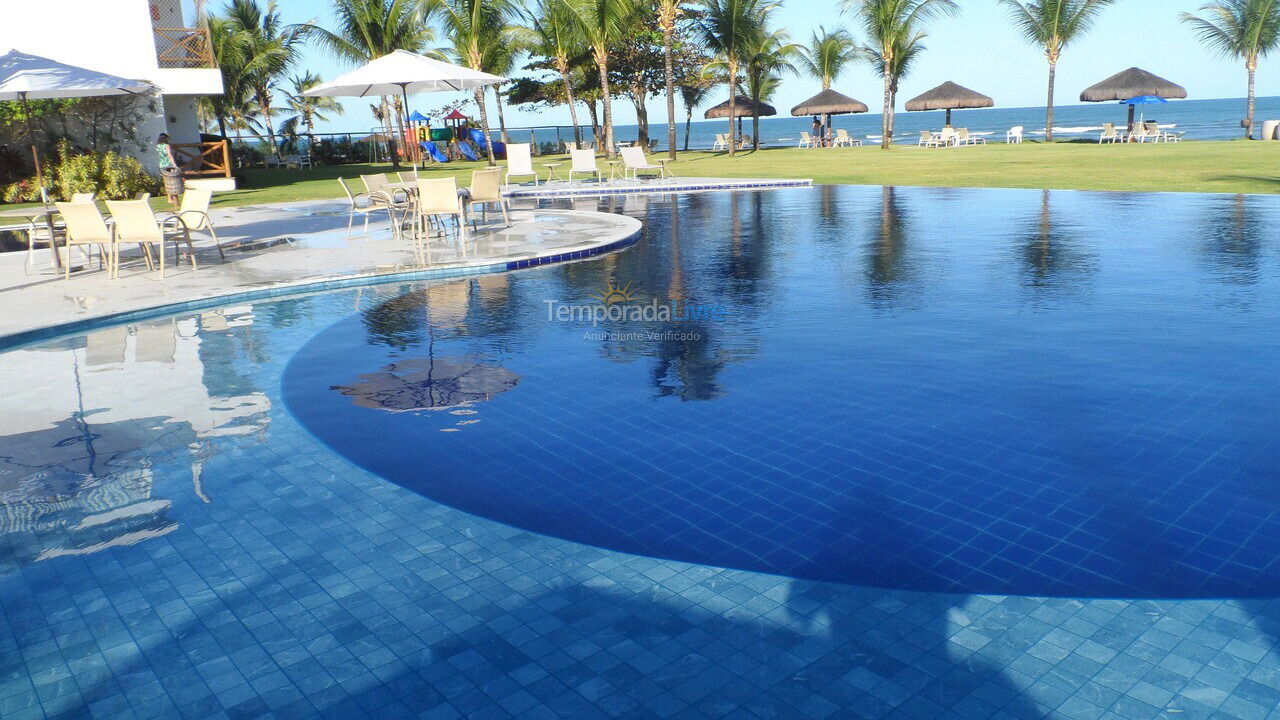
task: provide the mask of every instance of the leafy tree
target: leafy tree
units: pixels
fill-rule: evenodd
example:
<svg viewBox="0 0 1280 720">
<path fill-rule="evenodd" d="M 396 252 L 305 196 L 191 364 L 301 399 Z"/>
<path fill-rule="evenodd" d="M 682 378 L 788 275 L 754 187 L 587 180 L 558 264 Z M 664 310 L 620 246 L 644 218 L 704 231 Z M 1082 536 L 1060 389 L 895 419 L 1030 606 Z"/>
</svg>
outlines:
<svg viewBox="0 0 1280 720">
<path fill-rule="evenodd" d="M 892 143 L 896 97 L 900 80 L 907 75 L 914 62 L 925 49 L 923 41 L 926 37 L 923 27 L 928 21 L 942 15 L 956 14 L 959 8 L 954 0 L 844 0 L 845 8 L 854 12 L 861 22 L 870 43 L 868 54 L 874 68 L 884 82 L 884 106 L 882 128 L 882 149 L 889 149 Z"/>
<path fill-rule="evenodd" d="M 298 26 L 284 24 L 273 0 L 269 0 L 264 8 L 255 0 L 232 0 L 226 11 L 231 31 L 236 34 L 249 61 L 242 69 L 239 79 L 243 81 L 245 90 L 254 105 L 264 127 L 273 153 L 278 154 L 272 117 L 274 113 L 273 96 L 278 81 L 297 61 L 300 49 L 300 35 Z"/>
<path fill-rule="evenodd" d="M 768 16 L 781 4 L 768 0 L 704 0 L 698 25 L 699 34 L 707 48 L 716 59 L 717 65 L 724 68 L 729 91 L 730 127 L 729 155 L 735 155 L 738 140 L 736 120 L 736 95 L 738 90 L 739 72 L 752 47 L 758 47 L 766 33 L 765 26 Z"/>
<path fill-rule="evenodd" d="M 691 80 L 680 85 L 679 90 L 686 115 L 683 150 L 688 152 L 693 111 L 707 101 L 710 97 L 712 86 L 709 82 Z"/>
<path fill-rule="evenodd" d="M 1181 19 L 1192 26 L 1203 43 L 1223 56 L 1243 60 L 1248 74 L 1246 125 L 1246 137 L 1252 138 L 1255 110 L 1255 80 L 1259 59 L 1280 47 L 1280 0 L 1217 0 L 1200 8 L 1208 17 L 1202 17 L 1187 13 L 1182 14 Z"/>
<path fill-rule="evenodd" d="M 571 60 L 584 54 L 586 50 L 575 31 L 574 20 L 563 0 L 537 0 L 536 6 L 525 14 L 531 36 L 528 41 L 531 52 L 547 59 L 551 67 L 559 74 L 564 97 L 563 102 L 568 106 L 574 134 L 574 148 L 581 148 L 582 140 L 574 96 L 574 84 L 570 79 Z"/>
<path fill-rule="evenodd" d="M 1054 113 L 1054 96 L 1057 64 L 1065 46 L 1088 31 L 1096 18 L 1105 7 L 1112 4 L 1115 0 L 998 0 L 1009 9 L 1012 21 L 1030 43 L 1043 48 L 1049 67 L 1046 114 L 1046 141 L 1050 143 L 1053 139 Z"/>
<path fill-rule="evenodd" d="M 662 34 L 664 54 L 664 76 L 667 107 L 668 145 L 668 157 L 672 160 L 676 159 L 676 148 L 675 102 L 676 86 L 674 51 L 674 41 L 678 21 L 684 13 L 684 0 L 657 0 L 657 21 Z"/>
<path fill-rule="evenodd" d="M 788 42 L 788 34 L 785 30 L 779 29 L 764 35 L 757 44 L 749 49 L 745 65 L 748 93 L 753 102 L 752 112 L 753 128 L 753 149 L 759 149 L 759 104 L 773 95 L 780 81 L 779 74 L 783 72 L 795 73 L 795 68 L 791 61 L 799 51 L 799 46 Z"/>
<path fill-rule="evenodd" d="M 600 85 L 600 99 L 603 109 L 603 139 L 605 155 L 611 158 L 614 153 L 615 143 L 610 99 L 611 95 L 609 71 L 611 48 L 625 38 L 632 29 L 628 24 L 634 13 L 633 0 L 562 0 L 569 10 L 578 33 L 589 50 L 598 70 Z"/>
<path fill-rule="evenodd" d="M 315 148 L 314 125 L 317 120 L 325 122 L 329 119 L 326 113 L 343 114 L 344 110 L 342 106 L 334 97 L 309 97 L 302 94 L 322 83 L 321 78 L 313 73 L 307 72 L 300 75 L 296 75 L 290 79 L 291 89 L 285 110 L 293 113 L 282 125 L 282 134 L 296 136 L 299 125 L 306 128 L 309 152 Z"/>
<path fill-rule="evenodd" d="M 801 69 L 814 78 L 819 79 L 823 90 L 829 90 L 832 84 L 849 65 L 862 57 L 862 52 L 851 34 L 842 29 L 830 31 L 821 26 L 813 35 L 809 45 L 798 52 L 796 59 Z"/>
</svg>

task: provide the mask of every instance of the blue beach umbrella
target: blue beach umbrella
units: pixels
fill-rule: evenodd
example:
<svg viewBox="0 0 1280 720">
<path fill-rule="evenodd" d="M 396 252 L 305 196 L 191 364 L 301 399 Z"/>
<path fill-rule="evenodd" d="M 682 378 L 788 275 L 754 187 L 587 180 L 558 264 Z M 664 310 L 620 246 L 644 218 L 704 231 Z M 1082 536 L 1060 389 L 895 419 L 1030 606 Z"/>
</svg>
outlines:
<svg viewBox="0 0 1280 720">
<path fill-rule="evenodd" d="M 1120 104 L 1127 104 L 1129 107 L 1129 125 L 1132 129 L 1134 122 L 1135 105 L 1155 104 L 1168 104 L 1165 98 L 1154 95 L 1140 95 L 1119 101 Z M 1138 121 L 1141 122 L 1145 120 L 1145 111 Z"/>
</svg>

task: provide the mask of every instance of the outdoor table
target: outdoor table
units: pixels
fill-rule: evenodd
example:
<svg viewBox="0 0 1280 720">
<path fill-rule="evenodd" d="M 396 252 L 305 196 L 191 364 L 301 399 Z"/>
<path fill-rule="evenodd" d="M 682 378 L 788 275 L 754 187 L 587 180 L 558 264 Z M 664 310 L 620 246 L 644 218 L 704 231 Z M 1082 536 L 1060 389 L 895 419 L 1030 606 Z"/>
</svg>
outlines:
<svg viewBox="0 0 1280 720">
<path fill-rule="evenodd" d="M 607 160 L 606 162 L 609 166 L 609 181 L 614 181 L 618 167 L 624 161 L 618 160 Z M 625 177 L 625 171 L 624 174 Z"/>
<path fill-rule="evenodd" d="M 25 219 L 34 224 L 42 216 L 50 234 L 50 245 L 55 267 L 62 270 L 63 264 L 56 242 L 56 231 L 54 216 L 58 213 L 55 207 L 32 207 L 26 208 L 0 211 L 0 218 L 8 217 Z M 33 246 L 34 240 L 29 236 L 29 246 Z M 29 235 L 32 230 L 28 230 Z"/>
<path fill-rule="evenodd" d="M 551 183 L 552 179 L 561 180 L 560 176 L 558 174 L 557 169 L 563 166 L 564 163 L 546 163 L 545 166 L 548 170 L 548 175 L 545 182 Z"/>
</svg>

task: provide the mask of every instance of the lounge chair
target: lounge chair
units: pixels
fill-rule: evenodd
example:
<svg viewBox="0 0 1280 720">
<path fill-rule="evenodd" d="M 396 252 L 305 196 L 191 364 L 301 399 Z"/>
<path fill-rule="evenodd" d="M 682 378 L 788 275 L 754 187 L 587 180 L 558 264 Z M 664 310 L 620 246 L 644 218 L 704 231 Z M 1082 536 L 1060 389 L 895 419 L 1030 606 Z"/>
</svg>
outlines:
<svg viewBox="0 0 1280 720">
<path fill-rule="evenodd" d="M 837 129 L 833 145 L 837 147 L 847 147 L 860 146 L 864 143 L 860 140 L 849 135 L 847 130 L 843 129 Z"/>
<path fill-rule="evenodd" d="M 450 177 L 438 179 L 420 179 L 417 184 L 418 190 L 415 209 L 414 236 L 419 252 L 429 244 L 429 221 L 435 217 L 442 236 L 446 233 L 443 218 L 452 217 L 458 229 L 459 247 L 465 254 L 465 232 L 464 208 L 458 194 L 455 178 Z"/>
<path fill-rule="evenodd" d="M 180 261 L 180 245 L 185 242 L 192 268 L 197 269 L 194 247 L 187 229 L 179 223 L 171 221 L 162 222 L 155 214 L 146 200 L 107 201 L 107 207 L 115 223 L 116 238 L 118 243 L 139 243 L 143 249 L 143 254 L 150 268 L 154 267 L 150 254 L 150 245 L 155 244 L 159 252 L 159 272 L 163 279 L 165 272 L 165 262 L 164 243 L 173 242 L 176 262 Z"/>
<path fill-rule="evenodd" d="M 726 150 L 728 147 L 728 140 L 725 134 L 721 133 L 717 133 L 715 136 L 715 141 L 711 150 Z"/>
<path fill-rule="evenodd" d="M 815 141 L 808 131 L 800 131 L 800 137 L 797 148 L 810 148 L 815 147 Z"/>
<path fill-rule="evenodd" d="M 949 127 L 944 127 L 939 136 L 939 141 L 942 146 L 953 147 L 958 145 L 958 135 L 956 130 Z"/>
<path fill-rule="evenodd" d="M 1006 132 L 1006 143 L 1015 144 L 1022 144 L 1023 140 L 1024 126 L 1015 126 Z"/>
<path fill-rule="evenodd" d="M 113 278 L 118 277 L 115 268 L 118 255 L 115 234 L 107 224 L 96 205 L 91 202 L 59 202 L 54 203 L 66 226 L 65 241 L 67 249 L 67 261 L 64 265 L 64 278 L 69 279 L 71 267 L 70 251 L 72 247 L 78 245 L 90 248 L 97 248 L 100 266 Z"/>
<path fill-rule="evenodd" d="M 89 192 L 87 193 L 73 193 L 70 202 L 77 203 L 82 203 L 87 202 L 91 203 L 95 201 L 97 193 Z"/>
<path fill-rule="evenodd" d="M 1163 135 L 1163 141 L 1170 143 L 1180 143 L 1186 134 L 1185 132 L 1179 132 L 1175 133 L 1165 132 Z"/>
<path fill-rule="evenodd" d="M 920 133 L 920 138 L 917 146 L 922 146 L 927 148 L 932 147 L 941 147 L 941 139 L 930 131 L 926 130 L 922 130 Z"/>
<path fill-rule="evenodd" d="M 1162 138 L 1163 133 L 1156 122 L 1144 122 L 1137 127 L 1135 132 L 1132 137 L 1138 140 L 1139 142 L 1144 143 L 1148 140 L 1155 142 L 1159 142 Z"/>
<path fill-rule="evenodd" d="M 507 163 L 504 184 L 510 184 L 511 176 L 523 177 L 532 176 L 536 188 L 538 184 L 538 177 L 532 165 L 530 144 L 526 143 L 519 143 L 506 145 Z"/>
<path fill-rule="evenodd" d="M 601 173 L 597 166 L 595 151 L 587 149 L 588 150 L 570 150 L 571 162 L 571 168 L 569 172 L 569 181 L 572 183 L 575 173 L 585 173 L 594 175 L 597 182 L 601 182 Z"/>
<path fill-rule="evenodd" d="M 629 172 L 632 180 L 638 180 L 641 171 L 656 171 L 659 179 L 670 176 L 666 166 L 667 158 L 660 159 L 658 164 L 653 164 L 648 161 L 642 148 L 636 147 L 621 148 L 621 156 L 624 163 L 624 180 Z"/>
<path fill-rule="evenodd" d="M 985 145 L 986 141 L 985 137 L 970 135 L 968 128 L 961 128 L 957 130 L 956 145 L 976 145 L 980 144 Z"/>
<path fill-rule="evenodd" d="M 1099 144 L 1108 143 L 1120 143 L 1123 139 L 1122 135 L 1113 123 L 1104 123 L 1103 130 L 1100 136 Z"/>
<path fill-rule="evenodd" d="M 225 261 L 225 254 L 218 238 L 210 217 L 209 212 L 213 192 L 207 188 L 193 187 L 188 186 L 184 192 L 179 210 L 175 213 L 169 213 L 173 218 L 185 228 L 188 232 L 205 231 L 210 235 L 219 253 L 221 259 Z"/>
<path fill-rule="evenodd" d="M 486 206 L 490 204 L 497 204 L 502 216 L 506 227 L 511 227 L 507 206 L 507 199 L 502 195 L 501 186 L 500 168 L 472 172 L 468 210 L 473 212 L 476 205 L 481 206 L 482 213 L 487 213 Z M 472 216 L 474 227 L 474 214 Z"/>
</svg>

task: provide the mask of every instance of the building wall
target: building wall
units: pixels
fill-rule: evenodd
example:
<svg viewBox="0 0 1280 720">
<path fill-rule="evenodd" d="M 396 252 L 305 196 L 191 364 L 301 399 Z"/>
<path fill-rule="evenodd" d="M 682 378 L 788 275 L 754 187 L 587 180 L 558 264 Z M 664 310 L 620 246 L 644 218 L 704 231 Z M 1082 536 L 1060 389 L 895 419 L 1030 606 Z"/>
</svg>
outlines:
<svg viewBox="0 0 1280 720">
<path fill-rule="evenodd" d="M 0 0 L 0 53 L 13 49 L 50 58 L 57 61 L 127 78 L 145 80 L 157 86 L 164 97 L 153 118 L 148 118 L 138 129 L 139 138 L 146 141 L 147 150 L 136 153 L 129 148 L 153 173 L 157 168 L 155 153 L 150 150 L 159 132 L 167 131 L 175 142 L 196 142 L 198 138 L 194 107 L 195 96 L 222 94 L 221 74 L 217 69 L 159 68 L 157 59 L 154 27 L 176 28 L 194 26 L 195 18 L 184 18 L 180 0 L 40 0 L 33 2 L 18 0 Z"/>
</svg>

